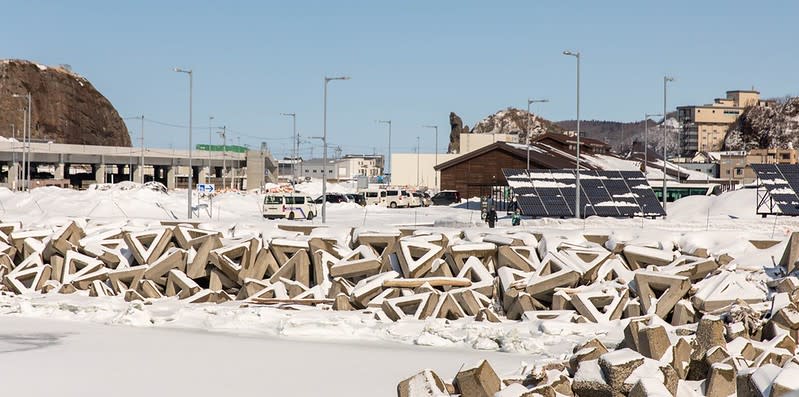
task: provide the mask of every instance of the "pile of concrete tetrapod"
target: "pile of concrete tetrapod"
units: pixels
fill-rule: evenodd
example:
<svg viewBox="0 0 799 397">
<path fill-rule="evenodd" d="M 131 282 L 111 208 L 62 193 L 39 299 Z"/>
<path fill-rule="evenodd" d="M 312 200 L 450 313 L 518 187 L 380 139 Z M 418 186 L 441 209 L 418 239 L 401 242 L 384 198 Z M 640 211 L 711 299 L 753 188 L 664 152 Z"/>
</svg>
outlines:
<svg viewBox="0 0 799 397">
<path fill-rule="evenodd" d="M 355 228 L 328 238 L 319 225 L 280 225 L 281 238 L 266 238 L 256 233 L 239 236 L 192 223 L 164 222 L 142 226 L 77 219 L 56 227 L 24 228 L 19 222 L 0 223 L 0 294 L 85 294 L 91 296 L 118 296 L 127 301 L 144 301 L 170 297 L 190 303 L 219 303 L 232 301 L 289 308 L 305 304 L 324 310 L 357 310 L 384 321 L 436 318 L 455 320 L 463 318 L 492 322 L 557 319 L 580 323 L 618 323 L 625 331 L 625 341 L 610 348 L 597 339 L 576 347 L 570 360 L 544 363 L 529 369 L 524 376 L 500 379 L 486 362 L 461 370 L 449 385 L 428 369 L 398 385 L 399 396 L 458 395 L 466 396 L 596 395 L 732 395 L 779 395 L 799 389 L 799 360 L 795 356 L 799 325 L 799 279 L 791 275 L 799 257 L 799 233 L 784 241 L 761 240 L 748 242 L 761 250 L 783 243 L 786 252 L 778 260 L 783 274 L 765 274 L 763 269 L 742 269 L 730 255 L 698 247 L 683 249 L 673 242 L 623 242 L 604 235 L 584 235 L 577 242 L 521 230 L 438 230 L 434 228 L 399 228 L 390 232 L 372 232 Z"/>
</svg>

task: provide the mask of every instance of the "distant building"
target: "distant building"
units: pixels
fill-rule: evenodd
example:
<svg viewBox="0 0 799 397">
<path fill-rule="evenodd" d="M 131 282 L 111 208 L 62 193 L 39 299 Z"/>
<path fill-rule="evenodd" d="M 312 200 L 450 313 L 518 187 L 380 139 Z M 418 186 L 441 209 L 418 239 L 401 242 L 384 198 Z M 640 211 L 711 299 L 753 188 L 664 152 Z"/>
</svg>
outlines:
<svg viewBox="0 0 799 397">
<path fill-rule="evenodd" d="M 383 166 L 384 160 L 382 155 L 360 155 L 350 154 L 338 159 L 328 159 L 328 163 L 326 169 L 328 180 L 348 180 L 360 176 L 365 176 L 371 178 L 376 178 L 383 174 Z M 314 178 L 323 178 L 323 159 L 311 159 L 309 160 L 286 158 L 279 161 L 279 165 L 280 179 L 287 180 L 291 178 L 292 172 L 292 164 L 298 177 L 302 179 L 307 177 Z"/>
<path fill-rule="evenodd" d="M 679 123 L 683 126 L 680 132 L 680 140 L 681 152 L 686 155 L 692 155 L 697 152 L 704 151 L 719 151 L 723 146 L 724 139 L 729 127 L 748 106 L 769 106 L 769 102 L 760 99 L 760 93 L 756 91 L 735 90 L 726 92 L 726 98 L 716 98 L 712 104 L 703 105 L 681 106 L 677 107 Z"/>
<path fill-rule="evenodd" d="M 701 155 L 708 157 L 711 162 L 719 164 L 719 179 L 726 180 L 736 183 L 742 183 L 747 184 L 756 181 L 756 176 L 750 164 L 797 164 L 797 153 L 795 149 L 785 149 L 773 148 L 771 149 L 755 149 L 748 152 L 739 151 L 723 152 L 713 152 Z"/>
</svg>

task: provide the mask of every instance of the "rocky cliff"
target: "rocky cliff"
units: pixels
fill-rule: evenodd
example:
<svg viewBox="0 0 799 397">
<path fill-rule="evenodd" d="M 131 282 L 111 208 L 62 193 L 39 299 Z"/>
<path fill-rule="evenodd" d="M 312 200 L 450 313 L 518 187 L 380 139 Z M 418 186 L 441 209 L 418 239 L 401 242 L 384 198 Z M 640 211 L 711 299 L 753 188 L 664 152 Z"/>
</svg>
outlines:
<svg viewBox="0 0 799 397">
<path fill-rule="evenodd" d="M 774 148 L 799 147 L 799 96 L 776 101 L 768 106 L 753 106 L 747 108 L 730 128 L 725 138 L 725 150 L 737 150 L 757 148 Z"/>
<path fill-rule="evenodd" d="M 450 113 L 450 121 L 451 129 L 449 151 L 451 153 L 458 153 L 460 146 L 460 133 L 489 134 L 500 134 L 519 135 L 519 142 L 525 142 L 528 130 L 533 138 L 548 132 L 561 133 L 565 130 L 550 121 L 542 118 L 532 113 L 528 113 L 524 110 L 513 108 L 509 108 L 499 111 L 486 117 L 477 123 L 471 129 L 463 123 L 460 117 L 454 113 Z"/>
<path fill-rule="evenodd" d="M 121 117 L 108 100 L 85 78 L 74 73 L 66 66 L 50 67 L 22 60 L 1 60 L 0 65 L 0 136 L 12 137 L 11 123 L 16 126 L 18 140 L 23 122 L 23 109 L 26 105 L 26 100 L 11 95 L 31 93 L 32 105 L 32 139 L 74 144 L 127 146 L 131 144 L 127 129 Z"/>
</svg>

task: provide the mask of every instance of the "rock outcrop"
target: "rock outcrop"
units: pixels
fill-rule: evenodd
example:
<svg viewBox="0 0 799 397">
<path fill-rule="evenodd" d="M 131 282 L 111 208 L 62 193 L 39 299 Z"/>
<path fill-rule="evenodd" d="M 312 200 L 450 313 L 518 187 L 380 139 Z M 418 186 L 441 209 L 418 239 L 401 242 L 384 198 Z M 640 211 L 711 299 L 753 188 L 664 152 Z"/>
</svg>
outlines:
<svg viewBox="0 0 799 397">
<path fill-rule="evenodd" d="M 15 94 L 24 95 L 31 92 L 32 106 L 31 116 L 32 120 L 31 129 L 32 139 L 60 143 L 95 145 L 130 146 L 131 142 L 124 122 L 114 107 L 87 79 L 74 73 L 66 66 L 50 67 L 23 60 L 2 60 L 0 64 L 0 136 L 12 137 L 11 123 L 16 126 L 18 140 L 23 122 L 23 109 L 26 105 L 25 99 L 12 97 Z"/>
<path fill-rule="evenodd" d="M 518 135 L 518 142 L 525 142 L 529 133 L 534 138 L 545 133 L 553 132 L 560 133 L 564 131 L 561 127 L 532 113 L 529 113 L 524 110 L 513 108 L 509 108 L 499 111 L 486 117 L 480 121 L 471 129 L 465 125 L 459 116 L 454 113 L 450 113 L 450 123 L 451 129 L 448 153 L 460 153 L 460 134 L 464 133 L 481 134 L 501 134 Z"/>
</svg>

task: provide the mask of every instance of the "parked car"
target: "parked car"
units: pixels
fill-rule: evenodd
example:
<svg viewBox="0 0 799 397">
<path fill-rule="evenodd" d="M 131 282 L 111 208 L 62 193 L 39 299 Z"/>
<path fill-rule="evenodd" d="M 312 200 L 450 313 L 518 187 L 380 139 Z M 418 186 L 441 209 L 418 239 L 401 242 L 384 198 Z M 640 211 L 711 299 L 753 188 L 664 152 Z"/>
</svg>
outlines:
<svg viewBox="0 0 799 397">
<path fill-rule="evenodd" d="M 326 203 L 343 203 L 350 202 L 346 195 L 339 193 L 326 193 Z M 322 204 L 322 196 L 319 196 L 313 201 L 317 204 Z"/>
<path fill-rule="evenodd" d="M 423 198 L 419 193 L 415 192 L 411 193 L 409 193 L 409 207 L 415 208 L 423 206 Z"/>
<path fill-rule="evenodd" d="M 449 205 L 454 203 L 458 203 L 461 201 L 461 197 L 458 191 L 452 190 L 446 190 L 438 193 L 432 197 L 432 201 L 433 205 Z"/>
<path fill-rule="evenodd" d="M 387 189 L 386 192 L 386 198 L 385 202 L 387 206 L 391 208 L 404 207 L 408 207 L 410 203 L 408 202 L 410 201 L 407 192 L 397 189 Z"/>
<path fill-rule="evenodd" d="M 361 193 L 348 193 L 350 194 L 346 194 L 346 197 L 350 200 L 348 201 L 353 202 L 359 205 L 364 206 L 366 205 L 366 201 L 364 195 Z"/>
<path fill-rule="evenodd" d="M 429 207 L 432 203 L 431 197 L 428 193 L 424 192 L 416 192 L 412 194 L 414 195 L 414 196 L 419 198 L 421 202 L 423 207 Z"/>
<path fill-rule="evenodd" d="M 283 218 L 292 220 L 295 219 L 305 219 L 312 220 L 318 213 L 316 204 L 311 198 L 302 194 L 297 194 L 288 193 L 284 194 L 270 194 L 265 196 L 263 204 L 263 217 L 269 219 Z"/>
<path fill-rule="evenodd" d="M 384 206 L 386 205 L 385 201 L 386 197 L 386 190 L 380 189 L 368 189 L 361 192 L 365 199 L 366 205 L 377 205 Z"/>
</svg>

